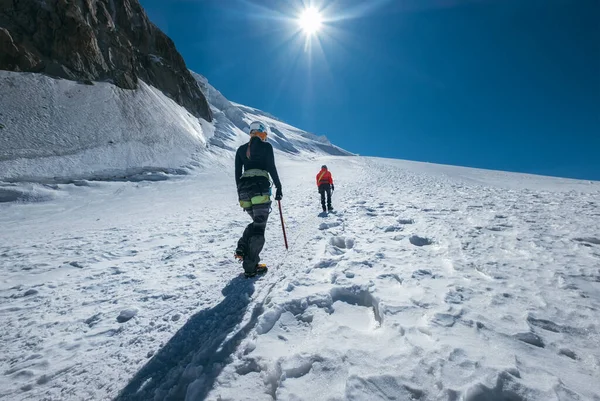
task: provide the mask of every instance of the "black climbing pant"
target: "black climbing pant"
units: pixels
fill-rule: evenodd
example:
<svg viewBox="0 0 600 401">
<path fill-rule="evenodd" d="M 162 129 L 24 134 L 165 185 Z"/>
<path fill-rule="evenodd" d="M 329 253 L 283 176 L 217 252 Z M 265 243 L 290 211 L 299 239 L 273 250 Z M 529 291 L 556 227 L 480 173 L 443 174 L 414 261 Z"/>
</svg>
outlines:
<svg viewBox="0 0 600 401">
<path fill-rule="evenodd" d="M 266 179 L 261 177 L 255 178 L 242 179 L 238 187 L 238 193 L 240 204 L 251 217 L 252 221 L 245 229 L 242 236 L 238 241 L 237 250 L 243 254 L 243 267 L 246 273 L 250 273 L 254 272 L 260 260 L 260 253 L 264 247 L 265 239 L 264 235 L 269 214 L 271 210 L 270 191 L 270 182 Z"/>
<path fill-rule="evenodd" d="M 332 193 L 330 184 L 326 183 L 327 184 L 321 184 L 318 189 L 320 194 L 323 211 L 330 210 L 332 209 L 331 198 Z M 326 208 L 327 205 L 327 210 Z"/>
</svg>

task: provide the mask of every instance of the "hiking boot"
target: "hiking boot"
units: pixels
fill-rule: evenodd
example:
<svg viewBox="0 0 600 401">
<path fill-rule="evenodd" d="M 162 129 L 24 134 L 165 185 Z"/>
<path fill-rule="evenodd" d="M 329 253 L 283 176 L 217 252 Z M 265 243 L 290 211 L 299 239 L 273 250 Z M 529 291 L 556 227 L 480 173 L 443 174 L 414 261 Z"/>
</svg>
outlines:
<svg viewBox="0 0 600 401">
<path fill-rule="evenodd" d="M 251 278 L 256 276 L 259 275 L 266 273 L 267 271 L 268 270 L 266 265 L 264 264 L 258 264 L 255 269 L 254 271 L 244 273 L 247 278 Z"/>
</svg>

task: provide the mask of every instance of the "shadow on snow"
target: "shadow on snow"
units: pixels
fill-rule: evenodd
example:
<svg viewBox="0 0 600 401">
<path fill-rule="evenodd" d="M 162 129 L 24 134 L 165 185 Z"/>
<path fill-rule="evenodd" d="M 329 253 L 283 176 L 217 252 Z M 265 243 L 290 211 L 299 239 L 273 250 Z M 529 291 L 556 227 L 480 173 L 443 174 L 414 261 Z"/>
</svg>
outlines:
<svg viewBox="0 0 600 401">
<path fill-rule="evenodd" d="M 250 298 L 254 291 L 254 280 L 249 280 L 242 276 L 238 276 L 229 282 L 222 292 L 225 297 L 217 306 L 199 312 L 190 318 L 186 323 L 154 357 L 144 365 L 117 397 L 114 401 L 155 399 L 164 400 L 183 400 L 190 391 L 196 401 L 204 399 L 213 386 L 215 380 L 236 348 L 256 323 L 262 309 L 261 304 L 254 306 L 250 320 L 234 334 L 237 326 L 241 323 L 250 302 Z"/>
</svg>

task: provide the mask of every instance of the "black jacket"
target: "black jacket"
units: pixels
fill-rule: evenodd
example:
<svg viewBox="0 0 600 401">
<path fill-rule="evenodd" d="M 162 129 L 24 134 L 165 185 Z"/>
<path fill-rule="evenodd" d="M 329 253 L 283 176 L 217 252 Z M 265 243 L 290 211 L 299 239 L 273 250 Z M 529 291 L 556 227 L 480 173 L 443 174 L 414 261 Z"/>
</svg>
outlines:
<svg viewBox="0 0 600 401">
<path fill-rule="evenodd" d="M 263 142 L 259 137 L 253 137 L 250 142 L 239 147 L 236 153 L 235 164 L 235 173 L 236 185 L 239 185 L 243 171 L 247 171 L 253 169 L 257 169 L 267 171 L 270 175 L 274 184 L 277 188 L 281 189 L 281 184 L 275 164 L 274 157 L 273 148 L 271 144 L 267 142 Z M 250 158 L 247 157 L 248 150 L 248 146 L 250 146 Z"/>
</svg>

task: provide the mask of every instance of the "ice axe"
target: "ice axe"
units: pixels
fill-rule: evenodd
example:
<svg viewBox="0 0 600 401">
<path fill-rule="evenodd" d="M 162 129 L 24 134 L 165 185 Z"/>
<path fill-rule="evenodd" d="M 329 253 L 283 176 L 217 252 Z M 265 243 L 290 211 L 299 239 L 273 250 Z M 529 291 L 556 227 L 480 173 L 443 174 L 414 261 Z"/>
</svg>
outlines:
<svg viewBox="0 0 600 401">
<path fill-rule="evenodd" d="M 281 202 L 282 201 L 278 200 L 278 204 L 280 217 L 284 240 L 286 250 L 288 250 L 288 246 L 287 237 L 285 229 L 284 221 L 282 211 Z"/>
</svg>

